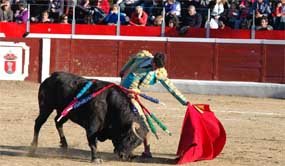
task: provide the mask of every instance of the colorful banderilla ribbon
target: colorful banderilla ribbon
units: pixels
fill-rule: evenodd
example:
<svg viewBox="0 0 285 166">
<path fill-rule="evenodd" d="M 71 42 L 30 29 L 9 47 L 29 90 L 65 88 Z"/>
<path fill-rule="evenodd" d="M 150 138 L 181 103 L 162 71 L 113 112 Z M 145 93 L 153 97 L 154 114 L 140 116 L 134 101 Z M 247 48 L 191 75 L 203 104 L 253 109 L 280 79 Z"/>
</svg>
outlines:
<svg viewBox="0 0 285 166">
<path fill-rule="evenodd" d="M 82 89 L 76 96 L 70 104 L 62 111 L 61 116 L 57 119 L 57 123 L 58 122 L 64 117 L 73 109 L 79 108 L 82 105 L 90 101 L 90 100 L 98 95 L 107 89 L 111 87 L 116 85 L 117 86 L 121 89 L 127 93 L 131 93 L 135 94 L 135 98 L 141 107 L 144 113 L 148 123 L 152 132 L 156 137 L 158 140 L 158 137 L 156 129 L 154 125 L 151 120 L 152 119 L 157 123 L 160 128 L 170 135 L 171 135 L 171 133 L 165 125 L 152 113 L 142 104 L 137 95 L 139 95 L 144 98 L 155 103 L 160 103 L 158 99 L 148 96 L 144 94 L 135 92 L 118 85 L 114 84 L 113 83 L 106 86 L 95 92 L 90 95 L 86 96 L 86 97 L 79 100 L 84 93 L 91 87 L 93 83 L 92 81 L 88 81 L 84 87 Z"/>
<path fill-rule="evenodd" d="M 142 109 L 145 115 L 150 128 L 152 132 L 156 137 L 158 140 L 157 132 L 156 134 L 156 129 L 151 120 L 152 119 L 157 123 L 160 128 L 171 136 L 172 135 L 171 133 L 165 125 L 152 113 L 143 105 L 137 96 L 135 98 L 137 102 L 138 102 Z"/>
<path fill-rule="evenodd" d="M 57 119 L 57 123 L 58 122 L 64 117 L 73 109 L 75 109 L 86 103 L 107 89 L 115 85 L 116 84 L 110 84 L 93 93 L 90 95 L 86 96 L 86 97 L 79 100 L 78 99 L 90 88 L 93 83 L 92 81 L 91 81 L 87 83 L 82 89 L 71 103 L 65 108 L 61 114 L 61 116 Z"/>
<path fill-rule="evenodd" d="M 138 95 L 149 101 L 153 102 L 153 103 L 165 105 L 164 103 L 159 101 L 158 99 L 147 95 L 142 93 L 139 93 L 135 91 L 128 89 L 122 86 L 117 85 L 122 89 L 122 90 L 128 93 L 132 93 L 136 95 Z"/>
<path fill-rule="evenodd" d="M 77 103 L 79 98 L 91 87 L 93 83 L 92 81 L 88 81 L 85 85 L 76 96 L 66 108 L 62 111 L 61 116 L 57 119 L 57 123 L 58 122 L 64 117 L 72 110 L 74 105 Z"/>
<path fill-rule="evenodd" d="M 118 87 L 127 93 L 133 93 L 135 96 L 135 100 L 138 102 L 142 109 L 147 121 L 152 133 L 156 136 L 157 140 L 158 138 L 157 131 L 154 125 L 151 120 L 152 119 L 157 123 L 160 128 L 171 136 L 172 135 L 171 133 L 165 125 L 152 113 L 144 106 L 140 100 L 139 101 L 138 95 L 146 99 L 155 103 L 160 103 L 158 99 L 148 96 L 145 94 L 139 93 L 125 88 L 121 86 Z"/>
<path fill-rule="evenodd" d="M 165 105 L 165 103 L 161 102 L 157 99 L 155 98 L 142 93 L 138 93 L 139 95 L 145 99 L 146 99 L 154 103 L 159 104 Z"/>
</svg>

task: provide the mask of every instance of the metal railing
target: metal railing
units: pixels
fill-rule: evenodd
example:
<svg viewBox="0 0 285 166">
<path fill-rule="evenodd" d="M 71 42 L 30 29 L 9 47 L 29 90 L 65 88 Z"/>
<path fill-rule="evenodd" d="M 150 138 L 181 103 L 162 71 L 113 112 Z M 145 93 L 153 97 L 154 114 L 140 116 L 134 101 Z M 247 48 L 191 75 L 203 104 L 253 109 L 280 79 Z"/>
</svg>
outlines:
<svg viewBox="0 0 285 166">
<path fill-rule="evenodd" d="M 207 10 L 207 12 L 203 12 L 203 13 L 207 13 L 207 15 L 202 17 L 206 19 L 205 22 L 205 26 L 201 25 L 206 29 L 205 34 L 205 38 L 210 38 L 211 36 L 211 29 L 210 25 L 211 13 L 210 9 L 204 9 L 204 11 Z M 75 26 L 77 23 L 76 13 L 76 9 L 77 5 L 76 6 L 76 0 L 75 1 L 75 4 L 74 2 L 73 6 L 69 6 L 69 8 L 72 8 L 72 13 L 71 26 L 72 26 L 71 30 L 71 34 L 74 35 L 76 34 L 76 26 Z M 160 24 L 161 30 L 161 35 L 159 36 L 163 37 L 165 36 L 166 28 L 167 27 L 165 17 L 166 19 L 166 12 L 164 7 L 162 10 L 162 15 L 163 19 L 161 25 Z M 116 28 L 116 35 L 119 36 L 121 35 L 121 24 L 122 26 L 120 19 L 121 10 L 120 6 L 118 6 L 118 10 Z M 31 5 L 29 4 L 27 5 L 28 13 L 28 20 L 26 23 L 26 32 L 29 33 L 30 33 L 31 15 Z M 255 15 L 253 11 L 252 20 L 252 24 L 250 29 L 251 31 L 251 39 L 255 39 L 255 33 L 256 29 L 255 22 Z"/>
</svg>

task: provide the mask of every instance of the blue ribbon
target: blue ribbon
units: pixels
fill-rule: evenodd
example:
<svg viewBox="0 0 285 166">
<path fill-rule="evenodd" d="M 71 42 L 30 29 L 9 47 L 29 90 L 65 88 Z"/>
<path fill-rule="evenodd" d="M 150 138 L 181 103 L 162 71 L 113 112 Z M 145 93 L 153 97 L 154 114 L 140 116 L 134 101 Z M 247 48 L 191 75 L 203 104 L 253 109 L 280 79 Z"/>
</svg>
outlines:
<svg viewBox="0 0 285 166">
<path fill-rule="evenodd" d="M 88 81 L 86 84 L 76 96 L 77 100 L 79 98 L 92 86 L 93 82 L 92 81 Z"/>
<path fill-rule="evenodd" d="M 145 94 L 140 93 L 139 95 L 144 98 L 152 102 L 159 104 L 160 102 L 158 99 L 148 96 Z"/>
</svg>

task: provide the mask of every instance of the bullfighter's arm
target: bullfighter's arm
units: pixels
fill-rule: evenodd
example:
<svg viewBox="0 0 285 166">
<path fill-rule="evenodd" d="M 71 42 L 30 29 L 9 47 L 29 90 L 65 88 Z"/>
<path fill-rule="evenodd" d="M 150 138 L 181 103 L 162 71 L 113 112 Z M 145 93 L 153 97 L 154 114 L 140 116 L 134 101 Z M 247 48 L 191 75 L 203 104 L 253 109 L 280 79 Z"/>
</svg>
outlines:
<svg viewBox="0 0 285 166">
<path fill-rule="evenodd" d="M 157 78 L 166 89 L 182 104 L 185 105 L 189 104 L 188 103 L 187 99 L 183 96 L 183 95 L 168 78 L 167 76 L 167 72 L 165 68 L 161 68 L 156 70 L 156 74 Z"/>
<path fill-rule="evenodd" d="M 131 57 L 128 61 L 122 68 L 120 72 L 120 77 L 123 77 L 125 73 L 135 61 L 136 57 L 137 56 L 131 56 Z"/>
</svg>

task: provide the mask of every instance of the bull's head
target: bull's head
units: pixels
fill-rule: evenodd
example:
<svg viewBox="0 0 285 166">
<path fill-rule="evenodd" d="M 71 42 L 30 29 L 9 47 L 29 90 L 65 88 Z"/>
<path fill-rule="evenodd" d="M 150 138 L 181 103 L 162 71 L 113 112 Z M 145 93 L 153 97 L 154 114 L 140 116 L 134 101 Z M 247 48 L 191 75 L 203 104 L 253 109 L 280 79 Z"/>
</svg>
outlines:
<svg viewBox="0 0 285 166">
<path fill-rule="evenodd" d="M 125 132 L 123 132 L 119 138 L 115 139 L 113 139 L 113 143 L 115 147 L 114 151 L 120 158 L 124 160 L 128 160 L 132 158 L 133 157 L 132 152 L 132 151 L 142 143 L 146 136 L 148 132 L 148 130 L 147 126 L 143 123 L 140 124 L 136 122 L 132 122 L 132 123 Z"/>
</svg>

